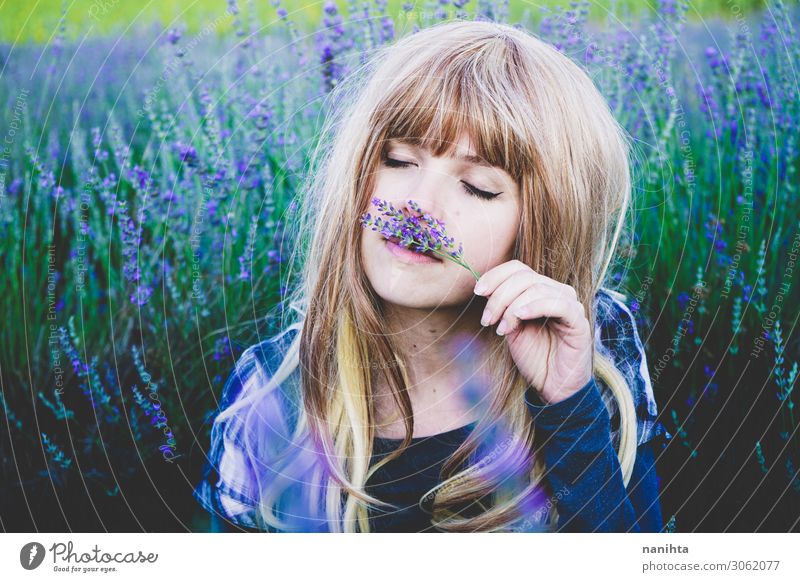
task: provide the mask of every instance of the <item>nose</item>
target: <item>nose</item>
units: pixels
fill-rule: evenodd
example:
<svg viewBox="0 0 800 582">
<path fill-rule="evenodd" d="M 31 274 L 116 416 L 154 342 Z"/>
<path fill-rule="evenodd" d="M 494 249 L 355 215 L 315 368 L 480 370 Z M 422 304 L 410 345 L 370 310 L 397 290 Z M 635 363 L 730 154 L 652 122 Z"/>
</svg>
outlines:
<svg viewBox="0 0 800 582">
<path fill-rule="evenodd" d="M 448 182 L 452 179 L 446 174 L 432 169 L 420 169 L 417 176 L 410 182 L 403 199 L 398 201 L 396 205 L 407 216 L 413 216 L 424 213 L 428 213 L 435 218 L 443 220 L 445 212 L 445 199 L 447 195 Z M 414 207 L 414 203 L 418 206 L 419 212 Z"/>
</svg>

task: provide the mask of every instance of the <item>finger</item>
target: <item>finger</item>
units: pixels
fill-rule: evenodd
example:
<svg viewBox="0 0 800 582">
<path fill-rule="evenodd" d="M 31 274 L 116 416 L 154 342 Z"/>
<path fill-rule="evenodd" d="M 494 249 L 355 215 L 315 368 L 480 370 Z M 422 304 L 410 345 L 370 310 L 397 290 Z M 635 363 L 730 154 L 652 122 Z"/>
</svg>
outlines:
<svg viewBox="0 0 800 582">
<path fill-rule="evenodd" d="M 505 280 L 514 273 L 521 270 L 529 270 L 533 272 L 532 269 L 520 261 L 516 260 L 512 260 L 500 264 L 490 269 L 477 280 L 474 290 L 476 294 L 487 296 L 494 292 L 497 287 Z"/>
<path fill-rule="evenodd" d="M 564 297 L 564 291 L 554 287 L 544 282 L 537 282 L 514 298 L 507 306 L 498 324 L 497 331 L 498 335 L 508 335 L 516 332 L 520 330 L 524 321 L 526 318 L 518 316 L 516 312 L 518 307 L 526 305 L 535 301 L 540 301 L 544 299 L 553 298 L 558 299 Z"/>
<path fill-rule="evenodd" d="M 584 305 L 579 302 L 568 297 L 563 292 L 559 294 L 533 296 L 522 294 L 509 308 L 510 313 L 520 320 L 530 320 L 542 318 L 556 319 L 563 324 L 578 331 L 581 321 L 586 321 Z"/>
<path fill-rule="evenodd" d="M 535 274 L 531 271 L 526 269 L 522 269 L 515 272 L 502 282 L 489 296 L 481 320 L 481 325 L 486 326 L 492 325 L 500 321 L 510 304 L 522 293 L 527 290 L 533 285 L 537 284 Z"/>
<path fill-rule="evenodd" d="M 578 297 L 576 289 L 572 286 L 553 279 L 549 279 L 554 285 L 558 289 L 567 297 L 571 298 L 577 301 Z"/>
<path fill-rule="evenodd" d="M 517 272 L 525 270 L 531 272 L 542 282 L 556 288 L 565 290 L 574 297 L 577 298 L 577 293 L 573 287 L 562 283 L 539 273 L 521 261 L 514 259 L 496 266 L 485 273 L 477 280 L 474 289 L 475 294 L 483 296 L 490 296 L 502 282 Z"/>
</svg>

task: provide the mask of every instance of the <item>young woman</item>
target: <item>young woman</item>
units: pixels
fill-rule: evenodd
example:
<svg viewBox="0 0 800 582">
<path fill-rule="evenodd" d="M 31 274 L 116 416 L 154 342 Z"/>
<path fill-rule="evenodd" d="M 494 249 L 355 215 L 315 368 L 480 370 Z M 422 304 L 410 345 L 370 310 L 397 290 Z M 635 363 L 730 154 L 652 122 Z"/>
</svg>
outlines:
<svg viewBox="0 0 800 582">
<path fill-rule="evenodd" d="M 516 27 L 483 21 L 452 21 L 418 31 L 376 52 L 363 68 L 336 87 L 331 111 L 304 190 L 298 239 L 309 243 L 296 258 L 304 275 L 289 299 L 296 317 L 280 335 L 247 348 L 227 383 L 213 429 L 207 470 L 194 495 L 211 513 L 242 527 L 267 531 L 659 531 L 662 526 L 653 444 L 658 435 L 670 436 L 658 421 L 644 353 L 632 315 L 620 295 L 602 287 L 629 207 L 630 187 L 627 138 L 585 72 L 553 47 Z M 466 268 L 401 248 L 358 221 L 377 196 L 406 211 L 409 198 L 447 225 L 448 234 L 463 244 L 464 259 L 481 275 L 478 282 Z"/>
</svg>

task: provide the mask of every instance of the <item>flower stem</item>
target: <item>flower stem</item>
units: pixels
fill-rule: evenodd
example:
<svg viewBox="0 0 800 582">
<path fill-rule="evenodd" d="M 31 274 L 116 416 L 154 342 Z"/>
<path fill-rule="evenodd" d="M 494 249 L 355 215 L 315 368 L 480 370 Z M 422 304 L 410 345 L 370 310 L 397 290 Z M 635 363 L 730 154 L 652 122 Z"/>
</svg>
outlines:
<svg viewBox="0 0 800 582">
<path fill-rule="evenodd" d="M 429 249 L 434 253 L 443 257 L 469 270 L 474 277 L 475 277 L 476 281 L 480 278 L 480 275 L 475 271 L 465 262 L 453 259 L 453 257 L 446 253 L 442 253 L 435 250 Z"/>
</svg>

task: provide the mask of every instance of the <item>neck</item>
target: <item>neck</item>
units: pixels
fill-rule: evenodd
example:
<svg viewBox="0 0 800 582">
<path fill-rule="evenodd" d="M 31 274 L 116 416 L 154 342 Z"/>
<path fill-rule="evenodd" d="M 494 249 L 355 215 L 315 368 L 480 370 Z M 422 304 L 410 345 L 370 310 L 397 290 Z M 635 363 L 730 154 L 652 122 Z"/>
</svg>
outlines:
<svg viewBox="0 0 800 582">
<path fill-rule="evenodd" d="M 467 305 L 424 310 L 388 304 L 384 307 L 387 329 L 400 355 L 406 364 L 409 377 L 408 393 L 413 406 L 415 418 L 419 415 L 435 417 L 468 415 L 471 405 L 461 393 L 473 372 L 481 367 L 490 351 L 492 328 L 480 326 L 480 319 L 483 309 L 483 302 L 472 301 Z M 377 376 L 374 395 L 384 413 L 393 406 L 385 380 L 382 376 Z"/>
</svg>

